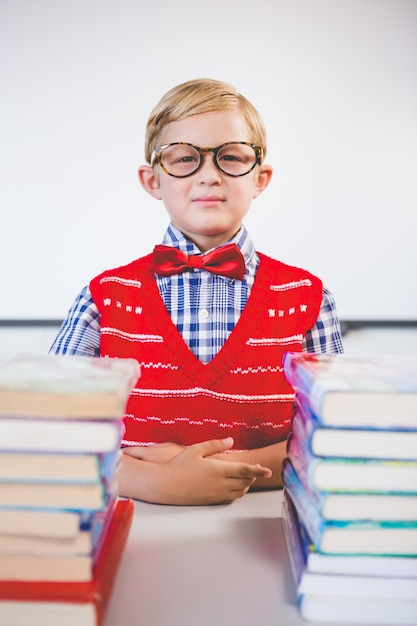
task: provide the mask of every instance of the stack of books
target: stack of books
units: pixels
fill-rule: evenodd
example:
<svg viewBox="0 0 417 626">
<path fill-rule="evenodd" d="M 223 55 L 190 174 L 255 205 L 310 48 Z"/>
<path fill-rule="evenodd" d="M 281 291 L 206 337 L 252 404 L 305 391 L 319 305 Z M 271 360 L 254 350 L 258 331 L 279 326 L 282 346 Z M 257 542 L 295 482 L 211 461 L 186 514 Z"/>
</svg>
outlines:
<svg viewBox="0 0 417 626">
<path fill-rule="evenodd" d="M 120 445 L 123 432 L 123 416 L 128 397 L 140 374 L 138 363 L 132 359 L 93 358 L 69 356 L 20 355 L 0 368 L 0 623 L 11 625 L 29 624 L 43 626 L 96 626 L 101 624 L 130 528 L 133 512 L 133 501 L 118 498 L 117 472 L 121 456 Z"/>
<path fill-rule="evenodd" d="M 283 364 L 285 377 L 295 390 L 296 399 L 291 431 L 287 444 L 287 456 L 282 465 L 283 491 L 283 527 L 296 586 L 299 609 L 304 619 L 333 623 L 385 624 L 409 626 L 417 624 L 417 356 L 385 356 L 315 355 L 303 353 L 285 353 Z"/>
</svg>

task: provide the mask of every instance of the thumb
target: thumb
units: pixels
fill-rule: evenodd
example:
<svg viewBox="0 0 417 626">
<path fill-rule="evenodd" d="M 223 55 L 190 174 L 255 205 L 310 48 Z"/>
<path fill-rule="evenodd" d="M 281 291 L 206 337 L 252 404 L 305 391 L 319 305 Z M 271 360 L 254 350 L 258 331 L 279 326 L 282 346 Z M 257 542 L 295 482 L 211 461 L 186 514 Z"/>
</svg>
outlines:
<svg viewBox="0 0 417 626">
<path fill-rule="evenodd" d="M 234 442 L 233 437 L 228 437 L 224 439 L 216 439 L 204 441 L 200 443 L 194 444 L 190 447 L 199 455 L 205 457 L 224 452 L 228 450 L 233 446 Z"/>
</svg>

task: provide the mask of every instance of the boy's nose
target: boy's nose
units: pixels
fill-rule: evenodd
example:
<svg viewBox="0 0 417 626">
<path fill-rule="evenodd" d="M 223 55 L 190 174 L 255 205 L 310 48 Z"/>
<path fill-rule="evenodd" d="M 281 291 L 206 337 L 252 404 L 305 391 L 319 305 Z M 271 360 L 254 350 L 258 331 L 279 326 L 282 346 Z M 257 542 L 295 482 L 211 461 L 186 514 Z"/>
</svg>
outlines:
<svg viewBox="0 0 417 626">
<path fill-rule="evenodd" d="M 214 160 L 214 155 L 212 152 L 204 153 L 203 161 L 197 173 L 200 181 L 205 182 L 215 182 L 221 180 L 221 173 L 216 166 Z"/>
</svg>

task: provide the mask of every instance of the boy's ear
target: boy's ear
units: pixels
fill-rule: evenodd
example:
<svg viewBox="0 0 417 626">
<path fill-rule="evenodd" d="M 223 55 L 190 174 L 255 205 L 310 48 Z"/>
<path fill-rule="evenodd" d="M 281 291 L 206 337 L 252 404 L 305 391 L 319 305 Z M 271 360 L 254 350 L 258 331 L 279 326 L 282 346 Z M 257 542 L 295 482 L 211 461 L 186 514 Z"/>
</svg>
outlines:
<svg viewBox="0 0 417 626">
<path fill-rule="evenodd" d="M 271 180 L 273 172 L 272 166 L 264 164 L 259 167 L 257 180 L 255 184 L 255 188 L 253 198 L 255 198 L 260 195 L 269 184 Z"/>
<path fill-rule="evenodd" d="M 150 195 L 156 199 L 161 200 L 162 198 L 159 181 L 155 174 L 154 168 L 149 165 L 141 165 L 138 170 L 138 177 L 140 182 L 142 186 Z"/>
</svg>

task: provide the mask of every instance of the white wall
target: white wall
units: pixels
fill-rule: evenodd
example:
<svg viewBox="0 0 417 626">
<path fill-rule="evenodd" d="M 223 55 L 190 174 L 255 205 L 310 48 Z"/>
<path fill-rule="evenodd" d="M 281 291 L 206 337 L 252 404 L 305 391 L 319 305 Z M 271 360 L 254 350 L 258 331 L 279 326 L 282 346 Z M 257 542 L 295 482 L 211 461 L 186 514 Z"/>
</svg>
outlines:
<svg viewBox="0 0 417 626">
<path fill-rule="evenodd" d="M 276 171 L 270 188 L 255 202 L 246 222 L 259 250 L 318 273 L 335 295 L 341 319 L 417 319 L 415 220 L 417 204 L 417 130 L 416 31 L 417 3 L 413 0 L 216 0 L 200 4 L 190 0 L 144 2 L 133 0 L 2 0 L 0 4 L 0 211 L 0 319 L 62 319 L 79 289 L 101 270 L 130 261 L 147 252 L 160 240 L 167 222 L 164 209 L 141 190 L 136 178 L 137 167 L 143 160 L 143 134 L 148 113 L 162 94 L 175 84 L 194 77 L 209 76 L 232 82 L 257 106 L 265 120 L 269 136 L 268 160 Z"/>
</svg>

